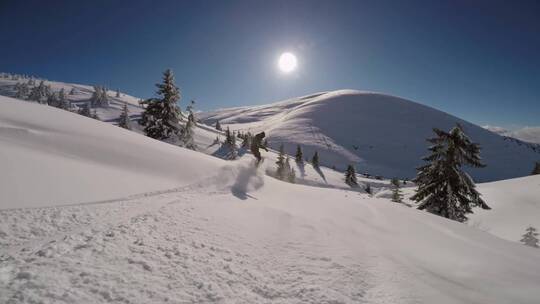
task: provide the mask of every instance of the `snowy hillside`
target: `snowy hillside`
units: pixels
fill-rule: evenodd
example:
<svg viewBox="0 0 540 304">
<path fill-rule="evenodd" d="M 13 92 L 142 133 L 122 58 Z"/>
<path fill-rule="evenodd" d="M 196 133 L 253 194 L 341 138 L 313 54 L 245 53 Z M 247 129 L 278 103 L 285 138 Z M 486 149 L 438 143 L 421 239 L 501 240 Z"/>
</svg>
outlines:
<svg viewBox="0 0 540 304">
<path fill-rule="evenodd" d="M 193 182 L 193 180 L 213 173 L 214 167 L 220 160 L 203 154 L 178 148 L 134 133 L 115 126 L 51 107 L 0 96 L 0 185 L 0 209 L 46 205 L 69 204 L 111 199 L 122 196 L 155 190 L 167 189 Z M 180 171 L 192 169 L 192 176 L 187 176 Z"/>
<path fill-rule="evenodd" d="M 233 130 L 238 130 L 255 132 L 266 131 L 269 137 L 269 143 L 274 149 L 282 142 L 288 153 L 293 155 L 297 144 L 302 146 L 306 156 L 311 156 L 316 149 L 321 155 L 321 163 L 329 167 L 335 166 L 342 171 L 350 163 L 356 164 L 358 171 L 388 177 L 413 178 L 416 173 L 415 168 L 422 164 L 421 158 L 426 155 L 428 145 L 425 139 L 433 136 L 432 128 L 436 127 L 448 130 L 458 122 L 462 124 L 467 134 L 482 146 L 482 155 L 488 167 L 470 172 L 477 181 L 489 181 L 524 176 L 530 173 L 536 161 L 540 160 L 540 150 L 534 150 L 529 146 L 510 141 L 485 129 L 435 109 L 397 97 L 375 93 L 346 90 L 316 94 L 267 105 L 226 109 L 199 114 L 199 119 L 212 126 L 218 119 L 223 127 L 229 127 Z"/>
<path fill-rule="evenodd" d="M 539 303 L 540 251 L 495 237 L 484 231 L 359 192 L 284 183 L 263 174 L 271 162 L 266 160 L 257 170 L 249 156 L 229 162 L 153 140 L 111 125 L 54 108 L 2 97 L 0 101 L 0 178 L 0 303 L 291 303 Z M 503 182 L 516 191 L 531 189 L 538 180 L 529 178 Z M 480 185 L 489 203 L 495 197 L 505 200 L 496 184 Z M 515 200 L 531 198 L 536 190 L 531 190 Z M 27 209 L 4 209 L 17 207 L 40 207 Z"/>
<path fill-rule="evenodd" d="M 514 138 L 526 142 L 536 144 L 540 144 L 540 127 L 526 127 L 511 131 L 500 127 L 493 126 L 484 126 L 484 128 L 500 135 Z"/>
<path fill-rule="evenodd" d="M 115 91 L 110 90 L 106 93 L 109 97 L 110 106 L 106 107 L 100 107 L 96 108 L 97 113 L 101 121 L 115 122 L 120 115 L 123 105 L 127 103 L 130 116 L 134 119 L 140 116 L 142 109 L 139 103 L 139 98 L 134 97 L 120 92 L 120 97 L 117 97 Z M 90 102 L 94 89 L 92 86 L 44 80 L 44 84 L 50 86 L 53 92 L 59 92 L 61 89 L 65 90 L 67 98 L 75 108 L 83 106 Z M 11 97 L 14 97 L 16 93 L 15 86 L 18 84 L 28 83 L 28 79 L 19 78 L 15 79 L 8 77 L 0 77 L 0 95 Z M 38 79 L 34 79 L 35 85 L 36 85 L 42 80 Z M 73 94 L 68 93 L 73 92 Z"/>
<path fill-rule="evenodd" d="M 470 223 L 478 228 L 508 240 L 515 241 L 519 241 L 527 226 L 540 227 L 540 175 L 526 177 L 483 184 L 479 184 L 479 190 L 492 208 L 491 212 L 486 210 L 476 209 L 474 214 L 470 216 Z"/>
</svg>

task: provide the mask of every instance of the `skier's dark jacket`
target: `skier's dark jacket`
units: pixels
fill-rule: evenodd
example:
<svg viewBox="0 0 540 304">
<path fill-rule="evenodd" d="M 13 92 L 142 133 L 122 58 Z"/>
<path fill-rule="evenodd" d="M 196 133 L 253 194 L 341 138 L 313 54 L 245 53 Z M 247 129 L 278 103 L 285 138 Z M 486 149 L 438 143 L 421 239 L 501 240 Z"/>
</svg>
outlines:
<svg viewBox="0 0 540 304">
<path fill-rule="evenodd" d="M 256 158 L 259 162 L 262 158 L 259 150 L 261 148 L 267 151 L 268 153 L 268 149 L 262 144 L 263 139 L 265 136 L 265 132 L 262 132 L 255 135 L 252 140 L 251 146 L 250 148 L 252 153 Z"/>
</svg>

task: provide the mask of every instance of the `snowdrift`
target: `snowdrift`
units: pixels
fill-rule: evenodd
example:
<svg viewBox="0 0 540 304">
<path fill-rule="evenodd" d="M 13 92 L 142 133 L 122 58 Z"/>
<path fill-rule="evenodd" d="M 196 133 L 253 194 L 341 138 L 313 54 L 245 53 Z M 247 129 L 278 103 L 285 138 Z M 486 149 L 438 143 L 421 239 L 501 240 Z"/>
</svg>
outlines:
<svg viewBox="0 0 540 304">
<path fill-rule="evenodd" d="M 224 162 L 218 159 L 151 139 L 115 126 L 51 107 L 4 97 L 0 97 L 0 197 L 0 209 L 5 208 L 31 207 L 78 203 L 111 199 L 122 196 L 156 190 L 172 188 L 190 183 L 213 173 Z"/>
<path fill-rule="evenodd" d="M 387 177 L 412 178 L 416 173 L 415 168 L 422 164 L 421 158 L 428 153 L 426 139 L 433 136 L 432 128 L 436 127 L 447 130 L 460 123 L 472 140 L 481 144 L 483 158 L 488 167 L 469 171 L 477 181 L 491 181 L 528 175 L 532 169 L 535 161 L 540 159 L 540 151 L 535 151 L 528 145 L 522 145 L 512 140 L 508 140 L 483 128 L 438 110 L 404 99 L 383 94 L 348 90 L 320 93 L 263 106 L 243 107 L 220 110 L 198 114 L 205 123 L 213 125 L 218 119 L 224 128 L 229 127 L 233 130 L 257 132 L 265 130 L 269 137 L 269 144 L 276 149 L 283 142 L 287 153 L 293 155 L 297 144 L 303 147 L 305 155 L 309 157 L 317 150 L 321 156 L 321 163 L 329 167 L 334 166 L 343 171 L 349 163 L 355 164 L 358 171 Z"/>
<path fill-rule="evenodd" d="M 469 216 L 469 223 L 475 227 L 511 241 L 518 242 L 524 233 L 526 228 L 530 226 L 540 229 L 540 175 L 526 177 L 481 184 L 478 185 L 479 192 L 483 195 L 484 200 L 488 203 L 492 210 L 475 209 L 473 215 Z"/>
</svg>

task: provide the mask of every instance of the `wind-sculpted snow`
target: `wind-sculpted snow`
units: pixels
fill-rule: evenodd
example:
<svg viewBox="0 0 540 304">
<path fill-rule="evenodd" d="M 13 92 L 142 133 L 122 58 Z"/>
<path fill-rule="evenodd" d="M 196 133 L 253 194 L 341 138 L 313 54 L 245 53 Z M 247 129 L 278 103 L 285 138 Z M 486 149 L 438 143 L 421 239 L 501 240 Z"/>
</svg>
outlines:
<svg viewBox="0 0 540 304">
<path fill-rule="evenodd" d="M 234 130 L 257 132 L 266 131 L 270 145 L 276 149 L 282 142 L 288 154 L 293 155 L 298 143 L 303 147 L 305 156 L 310 157 L 316 149 L 321 156 L 321 163 L 329 167 L 335 166 L 343 171 L 349 163 L 355 164 L 358 171 L 388 177 L 411 178 L 415 176 L 415 168 L 423 164 L 421 158 L 428 153 L 426 139 L 433 136 L 432 129 L 436 127 L 447 130 L 460 123 L 472 140 L 481 144 L 483 158 L 488 167 L 469 171 L 477 181 L 489 181 L 522 176 L 529 174 L 534 164 L 540 157 L 540 150 L 535 151 L 529 146 L 506 140 L 502 137 L 480 127 L 438 110 L 397 97 L 376 93 L 343 90 L 323 93 L 302 97 L 268 105 L 227 109 L 199 114 L 200 119 L 209 124 L 214 124 L 219 119 L 224 128 L 229 127 Z"/>
</svg>

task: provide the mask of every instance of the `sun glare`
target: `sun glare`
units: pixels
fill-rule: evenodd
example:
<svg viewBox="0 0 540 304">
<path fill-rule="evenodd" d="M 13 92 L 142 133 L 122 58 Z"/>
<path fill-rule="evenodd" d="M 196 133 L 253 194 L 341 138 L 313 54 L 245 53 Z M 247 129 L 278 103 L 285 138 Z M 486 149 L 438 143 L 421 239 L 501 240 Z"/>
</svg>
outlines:
<svg viewBox="0 0 540 304">
<path fill-rule="evenodd" d="M 278 64 L 279 68 L 282 72 L 287 73 L 291 72 L 295 70 L 297 66 L 297 59 L 295 55 L 289 52 L 284 52 L 286 53 L 281 54 L 279 58 Z"/>
</svg>

